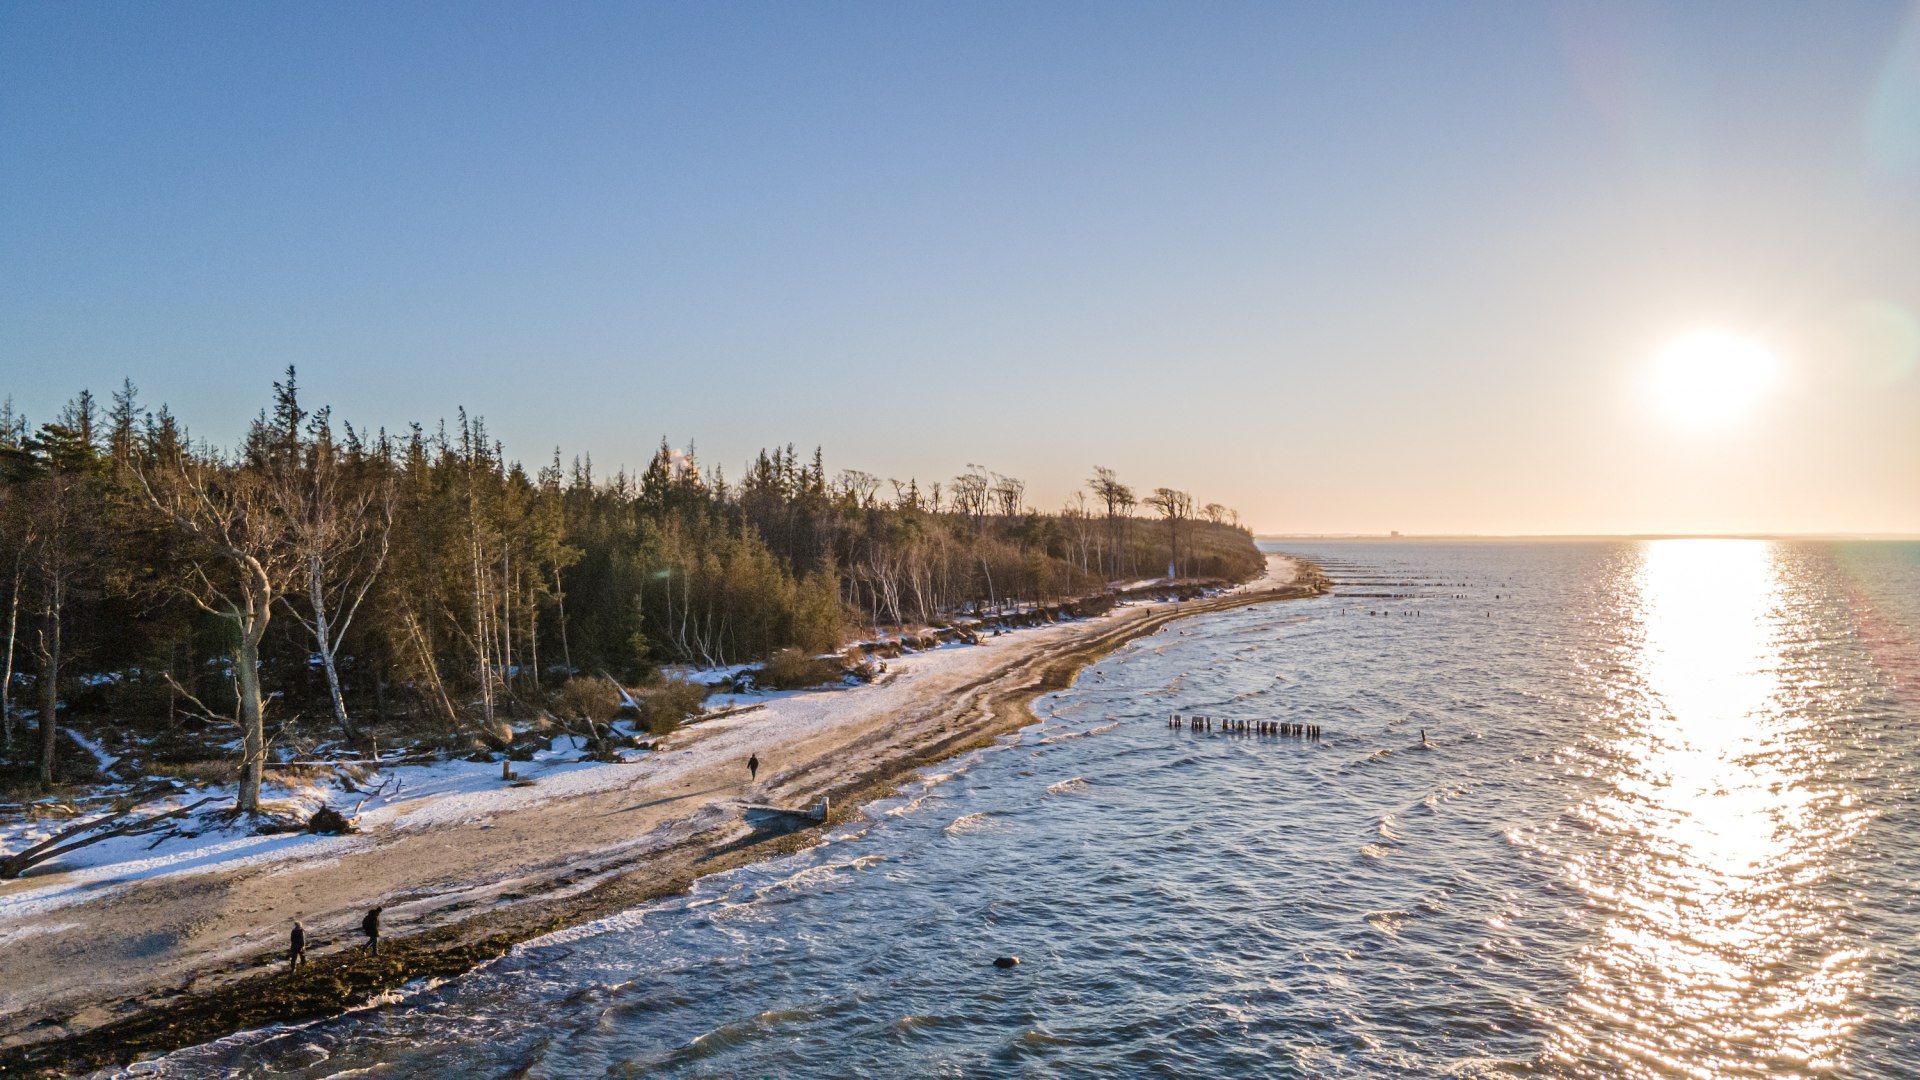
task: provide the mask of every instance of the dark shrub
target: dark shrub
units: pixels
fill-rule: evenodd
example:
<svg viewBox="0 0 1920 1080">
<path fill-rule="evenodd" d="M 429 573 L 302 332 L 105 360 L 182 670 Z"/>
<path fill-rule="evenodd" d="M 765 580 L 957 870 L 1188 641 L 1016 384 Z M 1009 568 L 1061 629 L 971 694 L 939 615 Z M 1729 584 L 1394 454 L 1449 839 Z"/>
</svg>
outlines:
<svg viewBox="0 0 1920 1080">
<path fill-rule="evenodd" d="M 707 691 L 705 686 L 681 680 L 670 679 L 646 694 L 641 703 L 641 720 L 647 731 L 656 736 L 670 734 L 686 717 L 696 714 L 701 710 Z"/>
<path fill-rule="evenodd" d="M 587 678 L 577 677 L 568 680 L 561 688 L 555 698 L 555 710 L 565 720 L 587 719 L 599 727 L 612 719 L 622 705 L 620 693 L 610 681 L 604 678 Z"/>
<path fill-rule="evenodd" d="M 807 654 L 796 649 L 783 649 L 773 655 L 761 669 L 758 680 L 761 685 L 773 689 L 798 689 L 820 685 L 838 679 L 842 673 L 841 667 L 834 661 Z"/>
</svg>

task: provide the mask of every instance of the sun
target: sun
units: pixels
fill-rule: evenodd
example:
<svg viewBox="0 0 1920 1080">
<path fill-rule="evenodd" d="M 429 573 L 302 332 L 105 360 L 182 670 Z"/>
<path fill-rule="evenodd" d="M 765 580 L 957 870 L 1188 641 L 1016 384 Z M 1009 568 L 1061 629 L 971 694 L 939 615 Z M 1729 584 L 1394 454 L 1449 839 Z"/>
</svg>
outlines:
<svg viewBox="0 0 1920 1080">
<path fill-rule="evenodd" d="M 1697 331 L 1673 340 L 1656 356 L 1651 375 L 1652 394 L 1664 413 L 1685 427 L 1700 429 L 1721 427 L 1747 414 L 1777 380 L 1780 366 L 1777 355 L 1761 343 L 1719 331 Z"/>
</svg>

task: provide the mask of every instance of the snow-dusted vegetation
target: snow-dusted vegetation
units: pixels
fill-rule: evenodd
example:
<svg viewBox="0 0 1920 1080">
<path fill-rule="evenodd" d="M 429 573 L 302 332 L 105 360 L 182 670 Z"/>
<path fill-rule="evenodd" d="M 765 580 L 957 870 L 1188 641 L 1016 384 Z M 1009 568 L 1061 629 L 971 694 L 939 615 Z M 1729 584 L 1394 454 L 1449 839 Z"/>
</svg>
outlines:
<svg viewBox="0 0 1920 1080">
<path fill-rule="evenodd" d="M 1022 482 L 972 466 L 946 482 L 890 481 L 780 449 L 762 452 L 733 480 L 664 442 L 641 474 L 597 475 L 585 458 L 528 471 L 509 459 L 478 417 L 395 435 L 358 430 L 301 401 L 292 370 L 232 451 L 191 438 L 166 409 L 144 410 L 130 384 L 104 409 L 83 393 L 57 419 L 36 425 L 0 410 L 0 585 L 5 591 L 5 672 L 0 674 L 0 878 L 46 866 L 177 865 L 212 847 L 249 854 L 345 841 L 294 838 L 293 831 L 400 822 L 406 806 L 454 784 L 514 785 L 586 761 L 608 765 L 642 753 L 689 719 L 750 707 L 738 695 L 879 679 L 888 660 L 1019 625 L 1104 611 L 1128 588 L 1248 578 L 1262 560 L 1229 511 L 1164 487 L 1141 497 L 1105 468 L 1058 514 L 1028 507 Z"/>
</svg>

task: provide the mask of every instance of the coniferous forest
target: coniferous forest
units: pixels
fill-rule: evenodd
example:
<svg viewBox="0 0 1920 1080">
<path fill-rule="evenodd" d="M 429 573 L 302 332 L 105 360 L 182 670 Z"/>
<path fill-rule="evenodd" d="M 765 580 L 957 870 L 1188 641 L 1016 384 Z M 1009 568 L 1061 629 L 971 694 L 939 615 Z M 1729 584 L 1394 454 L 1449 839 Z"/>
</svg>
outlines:
<svg viewBox="0 0 1920 1080">
<path fill-rule="evenodd" d="M 472 738 L 534 716 L 609 710 L 579 684 L 588 676 L 613 688 L 659 685 L 662 666 L 730 666 L 772 659 L 815 677 L 840 670 L 816 662 L 854 640 L 908 639 L 938 628 L 1053 607 L 1176 570 L 1180 579 L 1247 579 L 1263 561 L 1232 512 L 1169 487 L 1138 492 L 1101 467 L 1059 512 L 1028 507 L 1023 482 L 972 465 L 946 481 L 888 480 L 857 470 L 828 471 L 821 451 L 762 450 L 735 479 L 662 442 L 641 474 L 596 475 L 588 458 L 553 455 L 530 472 L 464 410 L 451 425 L 368 432 L 302 399 L 290 368 L 235 448 L 195 439 L 164 407 L 145 409 L 130 382 L 104 403 L 83 392 L 53 419 L 31 424 L 8 404 L 0 414 L 0 585 L 4 590 L 4 721 L 8 787 L 55 786 L 70 763 L 93 764 L 59 735 L 60 720 L 89 715 L 107 734 L 212 731 L 229 738 L 245 810 L 277 745 L 356 745 L 386 728 Z"/>
</svg>

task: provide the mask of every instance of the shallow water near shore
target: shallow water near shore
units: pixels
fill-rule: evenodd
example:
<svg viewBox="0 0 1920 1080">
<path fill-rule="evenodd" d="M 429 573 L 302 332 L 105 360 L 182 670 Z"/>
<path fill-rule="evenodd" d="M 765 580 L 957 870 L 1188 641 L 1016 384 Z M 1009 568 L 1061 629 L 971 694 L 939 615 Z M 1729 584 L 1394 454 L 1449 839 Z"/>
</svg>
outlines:
<svg viewBox="0 0 1920 1080">
<path fill-rule="evenodd" d="M 943 763 L 805 852 L 701 880 L 692 892 L 534 942 L 474 974 L 327 1022 L 237 1036 L 139 1066 L 140 1074 L 633 1076 L 1218 1075 L 1913 1076 L 1920 1062 L 1920 544 L 1662 540 L 1641 542 L 1271 544 L 1316 560 L 1340 584 L 1331 596 L 1197 616 L 1127 645 L 1036 706 L 1037 723 L 989 748 Z M 1172 713 L 1322 725 L 1320 741 L 1167 728 Z"/>
</svg>

